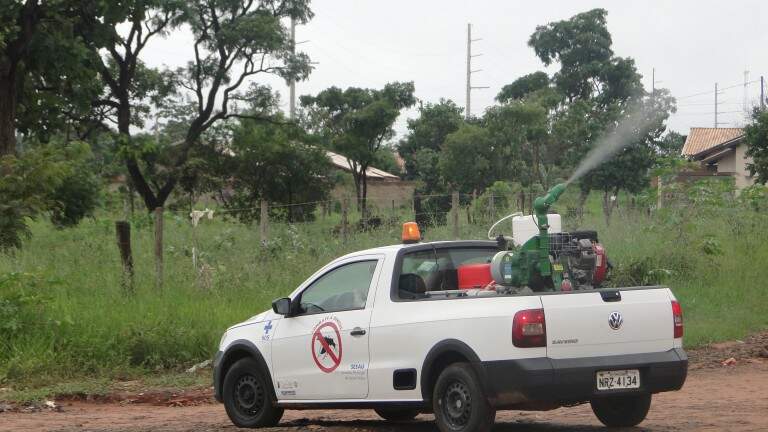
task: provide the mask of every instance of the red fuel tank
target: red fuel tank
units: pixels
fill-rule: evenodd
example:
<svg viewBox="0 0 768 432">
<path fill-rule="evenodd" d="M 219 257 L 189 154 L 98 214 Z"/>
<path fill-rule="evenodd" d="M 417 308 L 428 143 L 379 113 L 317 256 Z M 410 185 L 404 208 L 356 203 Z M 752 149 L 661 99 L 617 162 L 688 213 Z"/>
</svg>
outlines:
<svg viewBox="0 0 768 432">
<path fill-rule="evenodd" d="M 493 280 L 491 275 L 490 264 L 466 264 L 458 267 L 457 272 L 459 289 L 472 289 L 483 288 L 492 282 Z"/>
</svg>

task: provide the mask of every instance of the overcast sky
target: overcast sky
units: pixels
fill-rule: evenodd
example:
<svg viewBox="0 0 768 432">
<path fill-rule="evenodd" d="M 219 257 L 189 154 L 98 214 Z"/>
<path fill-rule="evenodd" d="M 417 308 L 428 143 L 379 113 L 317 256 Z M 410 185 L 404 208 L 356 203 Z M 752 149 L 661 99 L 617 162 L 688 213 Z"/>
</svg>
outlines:
<svg viewBox="0 0 768 432">
<path fill-rule="evenodd" d="M 480 1 L 427 0 L 316 0 L 311 3 L 316 16 L 309 24 L 297 27 L 297 41 L 307 41 L 298 47 L 318 63 L 309 79 L 297 85 L 297 95 L 312 94 L 333 85 L 343 88 L 351 86 L 379 88 L 390 81 L 414 81 L 418 98 L 429 103 L 446 97 L 464 107 L 465 99 L 467 22 L 473 24 L 473 37 L 483 39 L 473 44 L 473 52 L 483 54 L 473 60 L 473 68 L 483 70 L 473 75 L 473 85 L 490 87 L 472 92 L 472 112 L 479 115 L 489 106 L 502 86 L 525 74 L 544 68 L 526 43 L 536 26 L 568 18 L 577 13 L 598 7 L 608 9 L 608 25 L 617 55 L 634 58 L 646 88 L 651 89 L 652 69 L 656 69 L 657 87 L 669 88 L 678 101 L 678 111 L 669 121 L 670 129 L 686 134 L 690 127 L 700 126 L 711 127 L 714 123 L 714 86 L 717 81 L 722 90 L 719 107 L 721 127 L 741 126 L 744 120 L 744 72 L 749 70 L 748 105 L 758 104 L 761 75 L 768 75 L 768 0 L 705 1 L 701 0 L 609 1 L 564 0 L 514 1 L 510 0 Z M 155 42 L 146 53 L 145 60 L 152 65 L 176 66 L 185 63 L 192 55 L 191 36 L 178 32 L 166 39 Z M 283 81 L 271 79 L 266 81 L 282 94 L 286 112 L 288 91 Z M 401 136 L 405 131 L 406 118 L 416 116 L 411 109 L 398 119 L 396 129 Z"/>
</svg>

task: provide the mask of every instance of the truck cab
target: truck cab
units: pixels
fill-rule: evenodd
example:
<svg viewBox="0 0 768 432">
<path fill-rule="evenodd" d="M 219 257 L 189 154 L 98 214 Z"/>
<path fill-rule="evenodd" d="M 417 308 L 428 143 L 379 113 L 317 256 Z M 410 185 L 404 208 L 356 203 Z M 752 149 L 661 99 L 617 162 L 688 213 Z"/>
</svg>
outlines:
<svg viewBox="0 0 768 432">
<path fill-rule="evenodd" d="M 339 258 L 317 271 L 285 298 L 277 299 L 271 309 L 229 328 L 223 336 L 214 363 L 214 392 L 235 425 L 243 427 L 274 426 L 285 409 L 332 408 L 372 408 L 386 420 L 405 421 L 422 412 L 434 412 L 437 426 L 444 431 L 490 431 L 496 410 L 539 410 L 590 402 L 597 417 L 607 426 L 630 426 L 642 422 L 648 411 L 653 393 L 681 389 L 687 374 L 687 358 L 682 346 L 682 311 L 670 289 L 659 286 L 536 292 L 527 289 L 505 292 L 484 290 L 483 277 L 477 277 L 477 269 L 490 262 L 500 249 L 495 241 L 451 241 L 395 245 L 356 252 Z"/>
</svg>

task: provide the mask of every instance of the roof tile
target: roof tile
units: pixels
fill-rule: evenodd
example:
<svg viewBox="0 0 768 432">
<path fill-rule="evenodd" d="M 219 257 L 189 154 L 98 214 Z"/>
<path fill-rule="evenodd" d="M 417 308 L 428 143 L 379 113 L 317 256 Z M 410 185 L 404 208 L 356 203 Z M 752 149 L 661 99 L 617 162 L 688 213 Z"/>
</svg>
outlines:
<svg viewBox="0 0 768 432">
<path fill-rule="evenodd" d="M 693 156 L 710 149 L 716 146 L 742 136 L 744 132 L 742 128 L 714 128 L 692 127 L 681 152 L 683 156 Z"/>
</svg>

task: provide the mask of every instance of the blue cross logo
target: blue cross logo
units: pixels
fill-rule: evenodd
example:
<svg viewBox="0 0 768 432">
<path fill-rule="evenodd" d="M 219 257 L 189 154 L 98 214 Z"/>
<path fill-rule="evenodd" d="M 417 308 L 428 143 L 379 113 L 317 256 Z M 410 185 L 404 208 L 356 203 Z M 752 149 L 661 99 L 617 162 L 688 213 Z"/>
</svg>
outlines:
<svg viewBox="0 0 768 432">
<path fill-rule="evenodd" d="M 268 321 L 267 325 L 264 326 L 264 331 L 265 335 L 269 334 L 270 331 L 273 327 L 271 323 L 272 323 L 271 319 L 270 321 Z"/>
</svg>

